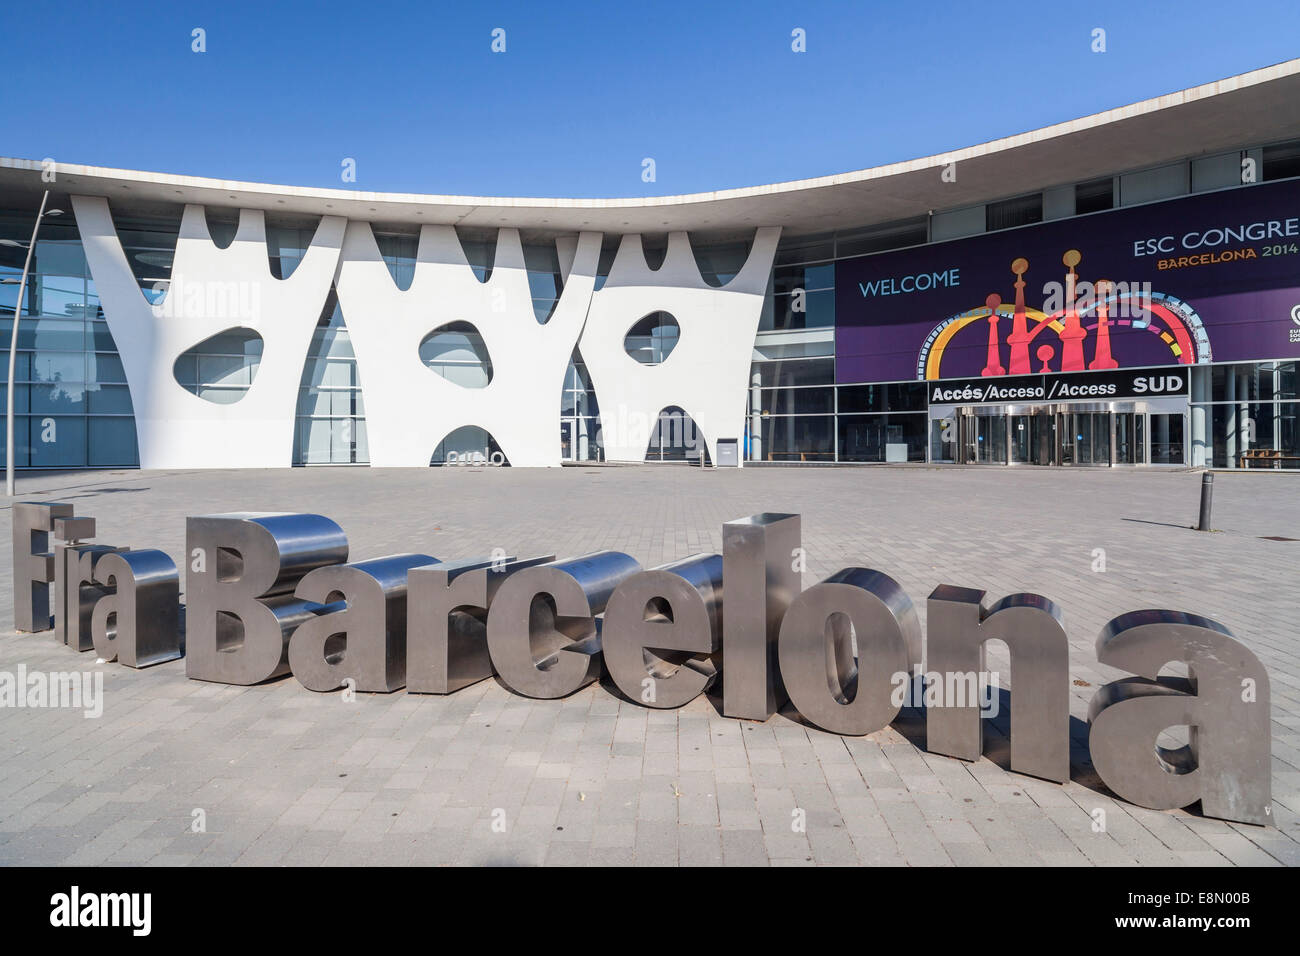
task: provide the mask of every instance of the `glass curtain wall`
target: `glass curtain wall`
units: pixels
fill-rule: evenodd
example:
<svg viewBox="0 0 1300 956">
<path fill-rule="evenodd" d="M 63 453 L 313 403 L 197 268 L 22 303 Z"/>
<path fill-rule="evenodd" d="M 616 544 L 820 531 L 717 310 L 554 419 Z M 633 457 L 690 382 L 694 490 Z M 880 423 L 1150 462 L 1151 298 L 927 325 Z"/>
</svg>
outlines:
<svg viewBox="0 0 1300 956">
<path fill-rule="evenodd" d="M 369 462 L 362 388 L 349 336 L 335 290 L 332 288 L 312 338 L 300 385 L 295 434 L 294 465 L 363 464 Z"/>
<path fill-rule="evenodd" d="M 0 338 L 8 345 L 16 312 L 20 321 L 15 380 L 15 467 L 24 468 L 132 467 L 139 463 L 132 404 L 123 368 L 88 269 L 67 197 L 57 197 L 63 213 L 42 223 L 22 304 L 17 303 L 17 293 L 37 208 L 0 212 Z M 179 214 L 173 223 L 118 222 L 128 260 L 148 297 L 157 298 L 154 287 L 168 276 L 179 226 Z M 7 383 L 7 360 L 0 362 L 0 381 Z M 0 407 L 6 400 L 5 389 L 0 389 Z"/>
<path fill-rule="evenodd" d="M 1212 466 L 1219 468 L 1300 469 L 1300 380 L 1295 359 L 1214 366 L 1210 371 L 1209 401 L 1192 405 L 1204 409 L 1212 446 Z"/>
<path fill-rule="evenodd" d="M 926 382 L 910 382 L 874 385 L 833 385 L 833 359 L 819 358 L 753 363 L 748 413 L 750 424 L 748 461 L 845 462 L 925 461 L 927 425 Z"/>
</svg>

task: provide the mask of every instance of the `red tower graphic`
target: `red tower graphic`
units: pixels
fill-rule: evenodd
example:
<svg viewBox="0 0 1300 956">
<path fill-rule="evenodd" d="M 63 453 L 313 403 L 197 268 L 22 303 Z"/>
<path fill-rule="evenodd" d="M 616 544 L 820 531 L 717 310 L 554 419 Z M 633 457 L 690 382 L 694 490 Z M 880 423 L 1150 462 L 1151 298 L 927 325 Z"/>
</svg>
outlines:
<svg viewBox="0 0 1300 956">
<path fill-rule="evenodd" d="M 1065 285 L 1065 315 L 1064 328 L 1060 335 L 1062 350 L 1061 371 L 1082 371 L 1085 367 L 1083 341 L 1087 334 L 1086 330 L 1082 327 L 1078 313 L 1076 298 L 1076 287 L 1077 275 L 1075 268 L 1081 260 L 1080 251 L 1071 249 L 1067 251 L 1061 259 L 1068 269 Z"/>
<path fill-rule="evenodd" d="M 1010 349 L 1010 375 L 1027 374 L 1032 371 L 1029 354 L 1029 345 L 1030 335 L 1027 328 L 1027 319 L 1024 295 L 1025 284 L 1024 275 L 1028 271 L 1029 264 L 1026 258 L 1016 258 L 1011 265 L 1011 271 L 1016 275 L 1015 288 L 1015 302 L 1012 331 L 1008 338 Z"/>
<path fill-rule="evenodd" d="M 1089 365 L 1089 369 L 1114 369 L 1119 367 L 1119 363 L 1112 357 L 1110 346 L 1110 335 L 1107 298 L 1113 288 L 1113 283 L 1106 279 L 1098 279 L 1094 285 L 1094 292 L 1097 302 L 1098 325 L 1094 359 Z"/>
<path fill-rule="evenodd" d="M 1139 289 L 1104 278 L 1095 280 L 1089 293 L 1080 297 L 1082 252 L 1071 248 L 1061 256 L 1065 268 L 1064 301 L 1058 305 L 1055 282 L 1044 288 L 1044 311 L 1028 308 L 1025 293 L 1030 262 L 1024 257 L 1014 258 L 1009 267 L 1015 278 L 1014 308 L 1010 310 L 1011 328 L 1003 346 L 1001 322 L 1005 302 L 999 293 L 990 293 L 985 300 L 985 311 L 970 308 L 937 324 L 918 356 L 918 377 L 940 378 L 944 352 L 954 335 L 969 327 L 954 350 L 962 356 L 947 365 L 962 364 L 961 374 L 969 374 L 975 348 L 974 336 L 981 320 L 987 319 L 984 377 L 1118 369 L 1123 364 L 1112 352 L 1112 333 L 1118 334 L 1121 358 L 1134 341 L 1133 330 L 1154 332 L 1168 345 L 1177 365 L 1208 361 L 1209 345 L 1202 321 L 1190 304 L 1164 294 L 1153 294 L 1148 283 Z M 1096 329 L 1090 363 L 1085 355 L 1085 339 Z M 1132 316 L 1142 313 L 1147 317 L 1140 323 Z"/>
<path fill-rule="evenodd" d="M 1006 369 L 1001 365 L 999 344 L 1000 340 L 998 330 L 999 316 L 997 310 L 1001 304 L 1001 297 L 995 293 L 989 295 L 986 299 L 986 306 L 991 310 L 988 318 L 989 326 L 986 365 L 982 371 L 982 376 L 1001 376 L 1006 374 Z"/>
</svg>

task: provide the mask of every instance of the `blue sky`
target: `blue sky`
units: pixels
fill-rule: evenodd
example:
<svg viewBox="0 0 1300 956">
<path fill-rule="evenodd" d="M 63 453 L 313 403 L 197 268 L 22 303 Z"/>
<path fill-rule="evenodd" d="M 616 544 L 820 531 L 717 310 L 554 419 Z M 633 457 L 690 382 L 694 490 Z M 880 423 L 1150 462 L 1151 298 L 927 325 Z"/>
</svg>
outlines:
<svg viewBox="0 0 1300 956">
<path fill-rule="evenodd" d="M 826 175 L 963 147 L 1254 69 L 1300 54 L 1300 3 L 1290 0 L 1064 3 L 779 3 L 647 2 L 466 4 L 361 2 L 26 2 L 13 1 L 3 15 L 6 109 L 0 139 L 2 155 L 275 183 L 431 193 L 548 196 L 643 196 L 701 191 Z M 342 159 L 356 159 L 356 185 L 340 181 Z M 192 53 L 191 29 L 205 29 L 207 52 Z M 1091 52 L 1093 28 L 1106 30 L 1106 53 Z M 491 52 L 492 29 L 505 29 L 506 52 Z M 806 30 L 806 53 L 791 51 L 793 29 Z M 642 159 L 655 159 L 656 181 L 642 182 Z"/>
</svg>

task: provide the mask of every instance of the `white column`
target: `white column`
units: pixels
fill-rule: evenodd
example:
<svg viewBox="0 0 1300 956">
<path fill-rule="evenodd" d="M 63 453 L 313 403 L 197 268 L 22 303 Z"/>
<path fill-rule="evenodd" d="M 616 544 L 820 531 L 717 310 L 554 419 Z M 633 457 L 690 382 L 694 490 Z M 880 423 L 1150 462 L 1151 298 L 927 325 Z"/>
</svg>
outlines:
<svg viewBox="0 0 1300 956">
<path fill-rule="evenodd" d="M 1205 467 L 1212 463 L 1211 437 L 1207 432 L 1207 408 L 1203 403 L 1209 401 L 1211 371 L 1209 367 L 1198 367 L 1191 368 L 1191 394 L 1193 404 L 1191 408 L 1191 466 L 1196 467 Z"/>
<path fill-rule="evenodd" d="M 1226 429 L 1226 443 L 1227 468 L 1237 468 L 1238 445 L 1237 436 L 1238 426 L 1236 405 L 1227 405 Z M 1234 401 L 1236 394 L 1236 368 L 1230 366 L 1225 371 L 1225 398 L 1229 401 Z"/>
</svg>

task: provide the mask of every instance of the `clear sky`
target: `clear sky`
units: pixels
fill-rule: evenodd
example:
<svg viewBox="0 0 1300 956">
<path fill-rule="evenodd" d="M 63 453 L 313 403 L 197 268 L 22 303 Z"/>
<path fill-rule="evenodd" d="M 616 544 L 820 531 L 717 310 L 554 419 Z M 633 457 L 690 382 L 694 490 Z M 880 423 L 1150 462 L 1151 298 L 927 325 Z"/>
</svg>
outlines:
<svg viewBox="0 0 1300 956">
<path fill-rule="evenodd" d="M 968 146 L 1247 71 L 1300 55 L 1300 3 L 1295 0 L 1144 2 L 756 2 L 444 3 L 371 0 L 171 2 L 6 0 L 0 32 L 6 107 L 0 129 L 1 155 L 243 180 L 385 191 L 532 196 L 634 196 L 696 192 L 832 174 Z M 340 180 L 344 158 L 356 160 L 356 185 Z M 192 52 L 194 28 L 205 30 L 206 53 Z M 494 28 L 505 30 L 505 53 L 491 51 Z M 792 51 L 794 29 L 806 31 L 806 53 Z M 1105 29 L 1105 53 L 1091 51 L 1095 28 Z M 646 157 L 655 159 L 655 182 L 641 179 Z"/>
</svg>

